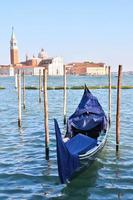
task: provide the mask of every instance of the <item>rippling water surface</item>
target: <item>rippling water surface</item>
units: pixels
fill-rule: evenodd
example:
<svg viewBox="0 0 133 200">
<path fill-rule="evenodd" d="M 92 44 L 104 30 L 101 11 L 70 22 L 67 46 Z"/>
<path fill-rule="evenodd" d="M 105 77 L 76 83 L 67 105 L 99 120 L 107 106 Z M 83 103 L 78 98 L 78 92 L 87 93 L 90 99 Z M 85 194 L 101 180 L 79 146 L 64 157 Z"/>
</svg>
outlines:
<svg viewBox="0 0 133 200">
<path fill-rule="evenodd" d="M 121 119 L 121 142 L 119 152 L 116 154 L 115 145 L 115 124 L 116 102 L 116 90 L 112 90 L 112 125 L 107 144 L 92 166 L 73 180 L 69 185 L 61 185 L 58 178 L 55 147 L 55 136 L 54 132 L 53 119 L 56 118 L 59 122 L 62 132 L 64 131 L 63 122 L 63 90 L 48 91 L 49 103 L 49 118 L 50 140 L 50 160 L 46 162 L 45 157 L 43 107 L 43 102 L 39 104 L 38 101 L 38 90 L 30 90 L 26 91 L 26 110 L 22 112 L 22 127 L 20 130 L 17 125 L 17 92 L 14 87 L 15 83 L 14 78 L 0 78 L 0 86 L 4 86 L 6 90 L 0 90 L 0 200 L 8 199 L 10 200 L 19 199 L 23 200 L 58 199 L 82 200 L 87 199 L 101 199 L 99 200 L 108 199 L 113 200 L 117 199 L 124 200 L 133 199 L 133 105 L 133 89 L 125 90 L 127 89 L 122 90 Z M 68 85 L 84 85 L 85 83 L 88 85 L 107 85 L 107 77 L 90 77 L 82 76 L 80 77 L 68 76 Z M 83 91 L 81 90 L 69 90 L 67 93 L 67 116 L 69 116 L 75 109 L 81 98 Z M 92 90 L 92 93 L 97 96 L 106 113 L 108 112 L 108 90 L 104 89 L 97 90 Z M 51 86 L 59 86 L 63 85 L 63 79 L 60 77 L 49 77 L 49 82 L 47 83 Z M 38 85 L 38 77 L 26 77 L 26 85 Z M 133 85 L 133 76 L 123 76 L 123 85 Z M 115 85 L 117 81 L 117 77 L 113 76 L 113 85 Z"/>
</svg>

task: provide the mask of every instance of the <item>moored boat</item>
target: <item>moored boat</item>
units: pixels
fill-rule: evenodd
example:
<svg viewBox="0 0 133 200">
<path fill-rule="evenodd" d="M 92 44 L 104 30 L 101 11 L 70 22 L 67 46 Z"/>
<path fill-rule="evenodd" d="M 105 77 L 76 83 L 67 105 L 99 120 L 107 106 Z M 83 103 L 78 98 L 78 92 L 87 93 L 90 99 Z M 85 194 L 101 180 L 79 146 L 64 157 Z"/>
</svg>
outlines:
<svg viewBox="0 0 133 200">
<path fill-rule="evenodd" d="M 95 159 L 97 155 L 102 149 L 104 146 L 107 139 L 107 118 L 97 98 L 91 94 L 91 93 L 85 85 L 85 88 L 84 93 L 80 102 L 76 110 L 69 118 L 67 122 L 67 129 L 66 134 L 64 138 L 62 138 L 61 132 L 58 125 L 57 121 L 55 120 L 56 145 L 57 147 L 57 156 L 58 170 L 61 183 L 66 183 L 71 180 L 73 176 L 83 169 L 83 168 L 87 166 L 88 167 Z"/>
</svg>

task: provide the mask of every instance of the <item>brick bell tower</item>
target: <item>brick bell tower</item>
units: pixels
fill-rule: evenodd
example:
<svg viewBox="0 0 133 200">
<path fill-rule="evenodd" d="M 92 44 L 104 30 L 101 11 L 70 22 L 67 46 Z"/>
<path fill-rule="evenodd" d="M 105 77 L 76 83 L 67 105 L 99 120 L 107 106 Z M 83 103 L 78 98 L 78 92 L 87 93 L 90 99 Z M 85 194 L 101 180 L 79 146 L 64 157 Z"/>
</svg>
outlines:
<svg viewBox="0 0 133 200">
<path fill-rule="evenodd" d="M 11 64 L 14 65 L 18 64 L 19 62 L 19 57 L 18 52 L 17 41 L 14 33 L 14 29 L 12 26 L 12 33 L 10 43 L 10 56 Z"/>
</svg>

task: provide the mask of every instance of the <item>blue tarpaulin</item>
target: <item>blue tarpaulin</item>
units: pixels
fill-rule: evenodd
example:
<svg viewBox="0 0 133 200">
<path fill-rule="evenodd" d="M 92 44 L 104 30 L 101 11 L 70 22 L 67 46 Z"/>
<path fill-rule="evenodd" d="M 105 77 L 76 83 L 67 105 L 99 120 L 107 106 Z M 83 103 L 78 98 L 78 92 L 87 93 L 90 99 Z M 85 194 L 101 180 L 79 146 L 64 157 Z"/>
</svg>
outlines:
<svg viewBox="0 0 133 200">
<path fill-rule="evenodd" d="M 91 93 L 86 86 L 84 92 L 84 93 L 79 105 L 78 106 L 76 110 L 69 118 L 67 124 L 67 130 L 66 137 L 72 137 L 78 133 L 85 133 L 89 136 L 93 137 L 93 134 L 95 134 L 97 130 L 99 133 L 101 130 L 105 130 L 106 132 L 107 126 L 107 119 L 105 114 L 103 110 L 96 97 L 91 94 Z"/>
<path fill-rule="evenodd" d="M 68 140 L 65 144 L 67 148 L 71 154 L 77 154 L 75 155 L 79 154 L 77 155 L 83 154 L 91 149 L 97 145 L 97 140 L 89 137 L 85 135 L 81 134 L 77 134 L 77 135 L 72 138 L 73 139 Z"/>
<path fill-rule="evenodd" d="M 76 136 L 69 140 L 65 143 L 63 142 L 61 134 L 57 121 L 55 119 L 55 129 L 57 145 L 57 154 L 58 170 L 61 183 L 65 183 L 70 179 L 73 174 L 80 166 L 79 154 L 82 154 L 91 149 L 97 144 L 97 140 L 89 137 L 82 134 L 77 134 Z"/>
<path fill-rule="evenodd" d="M 58 171 L 61 183 L 66 183 L 72 175 L 75 170 L 80 166 L 80 161 L 79 163 L 78 155 L 76 154 L 71 154 L 68 150 L 65 144 L 62 139 L 61 133 L 57 122 L 58 121 L 54 120 L 55 122 L 55 130 L 56 136 L 57 152 L 57 157 L 58 167 Z"/>
</svg>

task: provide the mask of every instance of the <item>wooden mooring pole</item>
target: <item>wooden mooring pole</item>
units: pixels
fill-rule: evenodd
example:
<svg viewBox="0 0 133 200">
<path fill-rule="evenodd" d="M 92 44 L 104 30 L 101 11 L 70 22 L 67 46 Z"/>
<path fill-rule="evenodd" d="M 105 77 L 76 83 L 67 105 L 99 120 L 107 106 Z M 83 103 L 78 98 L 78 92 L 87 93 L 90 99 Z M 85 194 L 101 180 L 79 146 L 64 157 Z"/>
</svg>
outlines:
<svg viewBox="0 0 133 200">
<path fill-rule="evenodd" d="M 120 142 L 120 111 L 121 97 L 121 92 L 122 78 L 122 65 L 119 65 L 118 73 L 118 77 L 117 90 L 117 106 L 116 121 L 116 145 L 118 146 Z"/>
<path fill-rule="evenodd" d="M 47 87 L 47 69 L 45 69 L 47 68 L 43 69 L 43 86 L 44 90 L 43 88 L 44 100 L 44 120 L 45 136 L 45 150 L 46 160 L 49 160 L 49 135 L 48 120 L 48 102 Z"/>
<path fill-rule="evenodd" d="M 111 125 L 111 68 L 109 65 L 108 70 L 108 85 L 109 89 L 108 100 L 109 104 L 108 107 L 109 105 L 108 110 L 108 114 L 109 128 Z"/>
<path fill-rule="evenodd" d="M 64 64 L 64 124 L 66 124 L 66 66 Z"/>
<path fill-rule="evenodd" d="M 17 75 L 18 79 L 17 78 L 18 81 L 18 126 L 21 127 L 21 70 L 18 70 L 18 77 Z"/>
<path fill-rule="evenodd" d="M 18 86 L 18 74 L 16 72 L 15 77 L 15 87 L 17 90 Z"/>
<path fill-rule="evenodd" d="M 25 89 L 25 73 L 24 69 L 22 74 L 23 80 L 23 109 L 27 108 L 26 107 L 25 96 L 26 96 Z"/>
<path fill-rule="evenodd" d="M 39 103 L 41 103 L 41 88 L 42 90 L 41 83 L 41 69 L 39 69 Z"/>
</svg>

